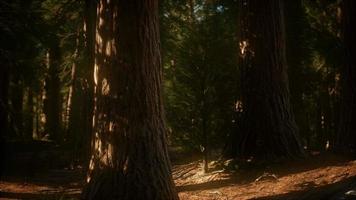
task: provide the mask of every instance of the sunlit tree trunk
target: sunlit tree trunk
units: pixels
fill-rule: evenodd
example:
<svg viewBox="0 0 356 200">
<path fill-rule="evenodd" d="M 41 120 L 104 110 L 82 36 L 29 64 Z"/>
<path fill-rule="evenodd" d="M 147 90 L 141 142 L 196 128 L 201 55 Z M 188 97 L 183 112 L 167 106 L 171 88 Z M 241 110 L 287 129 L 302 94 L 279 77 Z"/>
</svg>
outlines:
<svg viewBox="0 0 356 200">
<path fill-rule="evenodd" d="M 62 108 L 61 104 L 60 83 L 59 73 L 60 67 L 60 62 L 61 58 L 59 46 L 58 41 L 53 43 L 50 47 L 48 54 L 48 73 L 45 84 L 46 96 L 44 108 L 46 116 L 46 133 L 49 134 L 50 138 L 57 142 L 61 142 L 62 137 L 61 134 L 61 114 Z"/>
<path fill-rule="evenodd" d="M 73 158 L 82 160 L 86 163 L 88 162 L 90 142 L 91 137 L 91 132 L 89 128 L 92 124 L 92 114 L 91 110 L 92 100 L 91 101 L 93 90 L 92 84 L 93 70 L 94 66 L 88 55 L 89 49 L 88 44 L 87 31 L 87 26 L 85 21 L 83 24 L 84 29 L 77 32 L 76 51 L 74 55 L 77 59 L 72 68 L 72 79 L 70 91 L 70 99 L 68 99 L 68 141 L 71 143 L 73 152 Z M 79 52 L 84 52 L 84 59 L 79 59 L 78 55 L 83 53 Z"/>
<path fill-rule="evenodd" d="M 76 72 L 77 70 L 77 64 L 73 62 L 71 72 L 71 77 L 68 94 L 67 101 L 65 117 L 64 122 L 65 123 L 64 128 L 68 130 L 70 122 L 73 109 L 72 108 L 74 104 L 73 103 L 73 99 L 75 91 L 75 84 L 77 76 Z"/>
<path fill-rule="evenodd" d="M 178 199 L 172 178 L 166 143 L 166 137 L 161 92 L 162 73 L 158 21 L 158 0 L 152 0 L 110 1 L 102 0 L 98 4 L 97 9 L 95 65 L 95 99 L 92 156 L 89 167 L 88 184 L 83 194 L 85 199 L 151 199 L 160 200 Z"/>
<path fill-rule="evenodd" d="M 268 0 L 264 1 L 254 0 L 241 0 L 240 5 L 240 62 L 242 78 L 242 92 L 243 114 L 239 143 L 238 155 L 245 158 L 256 157 L 263 159 L 286 158 L 291 158 L 300 156 L 304 153 L 299 140 L 297 124 L 295 122 L 293 113 L 291 109 L 285 49 L 285 31 L 283 15 L 283 0 Z"/>
<path fill-rule="evenodd" d="M 337 145 L 336 150 L 344 152 L 356 152 L 356 45 L 356 14 L 355 16 L 356 8 L 356 1 L 352 0 L 343 0 L 342 11 L 343 30 L 344 52 L 344 65 L 342 69 L 342 90 L 341 88 L 342 96 L 342 100 L 340 122 L 338 132 Z"/>
<path fill-rule="evenodd" d="M 83 125 L 82 121 L 79 119 L 82 114 L 80 109 L 76 109 L 81 106 L 79 102 L 80 101 L 81 101 L 80 97 L 82 97 L 77 93 L 82 93 L 78 90 L 82 89 L 79 87 L 78 74 L 78 64 L 79 44 L 81 30 L 77 29 L 76 47 L 73 55 L 74 61 L 72 64 L 71 73 L 71 78 L 69 86 L 68 96 L 67 100 L 66 111 L 65 115 L 66 119 L 62 121 L 64 121 L 65 122 L 66 136 L 69 141 L 73 141 L 73 140 L 78 138 L 79 132 L 80 134 L 83 130 L 81 126 Z"/>
</svg>

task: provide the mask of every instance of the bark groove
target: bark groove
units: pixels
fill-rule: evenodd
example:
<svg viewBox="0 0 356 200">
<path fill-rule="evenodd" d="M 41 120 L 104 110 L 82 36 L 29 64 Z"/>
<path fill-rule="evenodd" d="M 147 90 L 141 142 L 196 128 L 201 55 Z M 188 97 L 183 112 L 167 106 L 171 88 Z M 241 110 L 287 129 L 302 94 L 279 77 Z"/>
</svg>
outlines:
<svg viewBox="0 0 356 200">
<path fill-rule="evenodd" d="M 83 194 L 84 199 L 155 199 L 160 200 L 178 199 L 171 175 L 171 168 L 166 143 L 166 137 L 161 90 L 162 73 L 158 21 L 158 0 L 111 1 L 101 0 L 98 5 L 97 10 L 95 70 L 95 84 L 94 131 L 92 147 L 92 156 L 89 168 L 89 183 Z"/>
<path fill-rule="evenodd" d="M 297 126 L 295 122 L 294 115 L 291 109 L 286 60 L 285 49 L 285 30 L 283 16 L 283 5 L 281 0 L 268 0 L 263 2 L 256 0 L 244 0 L 240 2 L 240 60 L 242 79 L 242 94 L 243 112 L 241 124 L 240 142 L 237 154 L 242 157 L 260 157 L 264 159 L 285 158 L 293 158 L 303 155 L 303 150 L 299 139 Z"/>
</svg>

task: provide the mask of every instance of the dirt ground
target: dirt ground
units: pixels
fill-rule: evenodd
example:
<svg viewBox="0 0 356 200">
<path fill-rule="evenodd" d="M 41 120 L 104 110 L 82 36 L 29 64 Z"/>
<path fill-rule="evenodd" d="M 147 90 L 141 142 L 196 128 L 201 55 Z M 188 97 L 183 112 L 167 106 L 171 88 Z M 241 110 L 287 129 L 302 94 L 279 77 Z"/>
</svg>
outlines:
<svg viewBox="0 0 356 200">
<path fill-rule="evenodd" d="M 246 167 L 238 169 L 238 167 L 228 171 L 218 167 L 217 163 L 212 162 L 210 166 L 211 170 L 209 173 L 203 173 L 200 160 L 184 164 L 174 165 L 173 170 L 173 176 L 176 183 L 179 196 L 181 200 L 239 200 L 256 199 L 260 200 L 289 199 L 306 199 L 315 200 L 324 199 L 337 200 L 342 199 L 349 200 L 356 199 L 356 162 L 346 157 L 342 157 L 331 154 L 326 154 L 322 155 L 316 155 L 307 159 L 303 160 L 261 167 L 247 168 Z M 82 167 L 74 167 L 74 169 L 65 169 L 49 170 L 45 173 L 35 174 L 31 178 L 10 176 L 4 178 L 4 181 L 0 181 L 0 199 L 41 199 L 45 200 L 50 199 L 79 199 L 81 190 L 84 183 L 84 173 Z"/>
</svg>

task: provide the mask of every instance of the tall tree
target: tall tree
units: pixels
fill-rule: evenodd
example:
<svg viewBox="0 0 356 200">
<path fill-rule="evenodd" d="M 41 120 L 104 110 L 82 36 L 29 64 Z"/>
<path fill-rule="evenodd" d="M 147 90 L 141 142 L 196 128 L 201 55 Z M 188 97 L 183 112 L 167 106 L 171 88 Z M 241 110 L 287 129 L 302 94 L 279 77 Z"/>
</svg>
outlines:
<svg viewBox="0 0 356 200">
<path fill-rule="evenodd" d="M 298 134 L 298 129 L 291 109 L 285 49 L 285 34 L 283 6 L 283 0 L 267 0 L 262 2 L 257 0 L 242 0 L 240 3 L 240 15 L 239 19 L 240 25 L 240 57 L 242 97 L 243 111 L 239 149 L 237 154 L 242 157 L 259 157 L 263 159 L 280 158 L 290 158 L 303 155 L 303 151 Z"/>
<path fill-rule="evenodd" d="M 338 150 L 343 152 L 356 151 L 356 136 L 355 132 L 356 128 L 356 83 L 355 79 L 356 75 L 356 50 L 355 46 L 356 42 L 356 2 L 352 0 L 343 0 L 342 7 L 343 34 L 344 48 L 344 63 L 343 67 L 341 71 L 342 79 L 342 103 L 340 121 L 338 132 L 337 147 Z"/>
<path fill-rule="evenodd" d="M 58 39 L 55 39 L 50 46 L 48 53 L 48 74 L 46 79 L 46 83 L 45 87 L 46 91 L 45 107 L 46 121 L 46 128 L 49 135 L 55 142 L 60 142 L 61 138 L 61 105 L 60 82 L 59 72 L 60 68 L 60 61 L 61 59 L 59 43 Z"/>
<path fill-rule="evenodd" d="M 10 84 L 11 88 L 10 92 L 11 112 L 11 136 L 14 137 L 21 137 L 23 134 L 24 129 L 23 124 L 24 119 L 23 112 L 24 88 L 23 74 L 17 69 L 22 67 L 24 66 L 18 65 L 13 65 L 17 67 L 13 67 L 11 72 L 10 79 L 12 84 Z"/>
<path fill-rule="evenodd" d="M 171 175 L 170 163 L 167 152 L 165 128 L 161 92 L 161 84 L 162 74 L 160 48 L 158 20 L 158 0 L 111 1 L 101 0 L 97 6 L 96 41 L 94 77 L 95 87 L 94 128 L 93 126 L 92 157 L 89 165 L 88 184 L 83 194 L 85 199 L 178 199 Z"/>
<path fill-rule="evenodd" d="M 308 94 L 308 82 L 305 80 L 311 81 L 307 74 L 308 73 L 307 68 L 309 63 L 308 60 L 310 52 L 308 45 L 310 39 L 306 37 L 308 33 L 308 26 L 305 12 L 303 6 L 303 0 L 295 0 L 293 1 L 285 1 L 286 35 L 286 53 L 287 57 L 288 69 L 290 88 L 290 95 L 291 103 L 295 116 L 296 123 L 298 124 L 299 130 L 302 137 L 306 138 L 310 137 L 309 126 L 308 114 L 308 110 L 313 110 L 308 108 L 307 104 L 302 97 Z"/>
<path fill-rule="evenodd" d="M 3 159 L 5 155 L 4 143 L 4 139 L 7 135 L 8 121 L 8 97 L 9 77 L 9 69 L 8 64 L 3 57 L 2 52 L 0 52 L 0 58 L 4 61 L 1 66 L 1 70 L 2 72 L 0 76 L 0 129 L 1 127 L 0 136 L 0 158 Z M 0 179 L 1 179 L 3 167 L 3 164 L 0 164 Z M 1 48 L 0 51 L 2 51 Z"/>
<path fill-rule="evenodd" d="M 92 0 L 85 0 L 85 23 L 86 27 L 85 34 L 85 49 L 84 53 L 87 63 L 84 65 L 86 66 L 83 70 L 85 83 L 84 94 L 83 93 L 84 98 L 83 109 L 84 120 L 83 124 L 84 130 L 84 146 L 90 147 L 90 142 L 92 131 L 93 100 L 94 84 L 93 73 L 94 69 L 95 49 L 95 35 L 96 29 L 95 25 L 96 19 L 96 1 Z M 85 155 L 90 155 L 90 148 L 84 149 Z"/>
<path fill-rule="evenodd" d="M 31 87 L 28 87 L 27 91 L 27 95 L 26 108 L 24 111 L 26 112 L 25 118 L 26 116 L 25 125 L 25 129 L 24 136 L 23 136 L 25 140 L 32 140 L 33 136 L 33 132 L 34 128 L 33 124 L 34 120 L 34 97 L 33 92 Z"/>
</svg>

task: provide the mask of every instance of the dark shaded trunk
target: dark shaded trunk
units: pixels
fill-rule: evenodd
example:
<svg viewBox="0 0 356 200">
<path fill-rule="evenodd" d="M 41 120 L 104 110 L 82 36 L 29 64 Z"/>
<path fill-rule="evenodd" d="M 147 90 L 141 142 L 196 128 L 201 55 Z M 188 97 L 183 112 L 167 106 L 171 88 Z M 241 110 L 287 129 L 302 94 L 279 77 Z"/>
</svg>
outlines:
<svg viewBox="0 0 356 200">
<path fill-rule="evenodd" d="M 59 45 L 57 41 L 52 44 L 49 50 L 48 54 L 48 72 L 45 85 L 46 94 L 46 98 L 44 101 L 44 109 L 46 116 L 46 134 L 49 134 L 50 138 L 56 142 L 61 142 L 62 137 L 61 134 L 61 108 L 62 108 L 61 104 L 60 83 L 59 73 L 60 67 L 60 62 L 61 58 Z"/>
<path fill-rule="evenodd" d="M 203 141 L 203 158 L 204 162 L 203 166 L 204 170 L 204 173 L 207 173 L 209 171 L 208 158 L 208 140 L 207 124 L 207 120 L 205 116 L 202 116 L 202 125 Z"/>
<path fill-rule="evenodd" d="M 306 37 L 308 30 L 309 26 L 303 5 L 303 0 L 293 0 L 291 1 L 284 1 L 285 7 L 286 41 L 286 50 L 288 69 L 289 78 L 290 98 L 291 105 L 294 112 L 295 120 L 298 125 L 300 134 L 302 138 L 306 139 L 311 135 L 306 115 L 308 112 L 305 100 L 303 97 L 308 89 L 309 85 L 306 79 L 306 69 L 308 60 L 305 58 L 309 58 L 310 51 L 308 43 L 310 39 Z"/>
<path fill-rule="evenodd" d="M 17 137 L 21 138 L 24 133 L 24 126 L 23 105 L 24 95 L 23 80 L 22 76 L 20 72 L 14 70 L 11 75 L 12 83 L 10 92 L 11 96 L 11 112 L 10 116 L 11 122 L 11 132 L 10 136 L 13 137 Z"/>
<path fill-rule="evenodd" d="M 341 88 L 342 95 L 341 104 L 340 121 L 338 130 L 338 134 L 336 150 L 343 152 L 356 152 L 356 86 L 356 29 L 356 1 L 352 0 L 344 0 L 342 7 L 343 33 L 344 49 L 344 62 L 345 62 L 341 71 L 342 79 L 342 90 Z"/>
<path fill-rule="evenodd" d="M 32 88 L 28 88 L 27 98 L 26 113 L 25 133 L 24 138 L 26 140 L 32 140 L 33 138 L 33 131 L 34 125 L 33 127 L 34 119 L 34 104 L 33 97 L 34 99 Z"/>
<path fill-rule="evenodd" d="M 325 134 L 325 130 L 323 125 L 324 121 L 323 121 L 324 116 L 322 106 L 322 98 L 323 97 L 319 96 L 316 107 L 316 116 L 315 137 L 315 141 L 313 142 L 315 145 L 315 150 L 325 150 L 323 149 L 325 146 L 324 140 Z"/>
<path fill-rule="evenodd" d="M 82 95 L 84 99 L 82 103 L 83 129 L 83 136 L 82 140 L 83 150 L 84 151 L 83 156 L 89 159 L 90 151 L 90 143 L 92 136 L 93 131 L 92 130 L 93 126 L 92 121 L 94 102 L 93 103 L 94 95 L 94 81 L 93 77 L 94 69 L 95 49 L 96 15 L 96 9 L 97 5 L 96 1 L 92 0 L 85 0 L 85 22 L 86 30 L 85 28 L 84 51 L 85 57 L 87 62 L 83 64 L 83 68 L 82 73 L 84 78 L 84 82 L 82 84 L 83 88 L 83 93 Z"/>
<path fill-rule="evenodd" d="M 36 95 L 35 98 L 36 99 L 35 108 L 34 116 L 35 124 L 34 122 L 35 128 L 34 126 L 35 131 L 35 135 L 34 135 L 36 139 L 38 139 L 42 137 L 42 136 L 40 132 L 40 116 L 42 112 L 41 107 L 41 103 L 40 103 L 42 99 L 41 96 L 42 98 L 42 93 L 40 90 L 40 94 Z"/>
<path fill-rule="evenodd" d="M 154 0 L 111 1 L 101 0 L 98 5 L 98 12 L 96 30 L 95 79 L 95 103 L 93 120 L 94 124 L 93 130 L 92 155 L 89 167 L 88 184 L 83 194 L 85 199 L 152 199 L 161 200 L 178 199 L 172 178 L 166 143 L 166 137 L 161 92 L 162 73 L 158 21 L 158 1 Z"/>
<path fill-rule="evenodd" d="M 240 4 L 240 62 L 242 78 L 241 82 L 243 111 L 241 130 L 237 155 L 244 158 L 257 157 L 263 159 L 288 158 L 298 157 L 303 155 L 303 151 L 299 137 L 298 130 L 290 104 L 290 100 L 286 59 L 285 50 L 285 36 L 282 0 L 268 0 L 263 2 L 256 0 L 242 0 Z"/>
<path fill-rule="evenodd" d="M 4 63 L 2 66 L 2 71 L 0 75 L 0 125 L 1 131 L 0 136 L 0 140 L 3 141 L 3 138 L 7 136 L 8 120 L 8 99 L 9 79 L 9 70 L 8 66 L 5 65 L 8 64 L 4 62 Z"/>
<path fill-rule="evenodd" d="M 201 149 L 203 154 L 203 167 L 204 173 L 207 173 L 209 169 L 208 162 L 208 155 L 210 148 L 209 150 L 208 143 L 208 139 L 209 135 L 208 128 L 208 115 L 207 97 L 208 99 L 206 92 L 207 89 L 206 84 L 206 74 L 203 72 L 202 80 L 201 85 L 201 101 L 202 105 L 201 110 L 202 130 L 202 144 L 203 148 Z"/>
<path fill-rule="evenodd" d="M 0 159 L 2 160 L 6 160 L 4 159 L 5 155 L 5 151 L 4 146 L 5 146 L 4 142 L 6 136 L 7 137 L 8 136 L 7 132 L 8 128 L 8 98 L 9 78 L 9 67 L 7 66 L 7 62 L 3 61 L 2 66 L 1 64 L 0 84 L 0 135 Z M 3 162 L 1 162 L 0 165 L 0 180 L 1 180 L 3 169 Z"/>
</svg>

